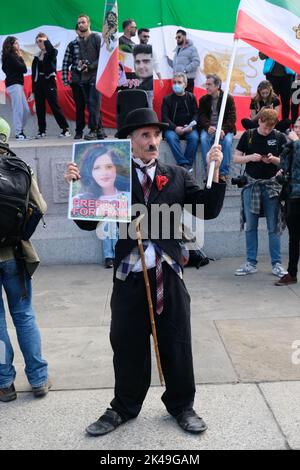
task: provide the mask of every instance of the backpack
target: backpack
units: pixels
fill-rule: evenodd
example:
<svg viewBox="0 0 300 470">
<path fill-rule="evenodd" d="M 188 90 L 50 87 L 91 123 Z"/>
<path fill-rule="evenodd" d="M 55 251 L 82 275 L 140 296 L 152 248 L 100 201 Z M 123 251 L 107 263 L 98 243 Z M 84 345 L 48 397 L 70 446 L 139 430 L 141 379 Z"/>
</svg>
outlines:
<svg viewBox="0 0 300 470">
<path fill-rule="evenodd" d="M 29 194 L 31 183 L 31 169 L 25 162 L 16 156 L 13 152 L 9 151 L 10 155 L 8 154 L 0 156 L 0 247 L 15 246 L 22 240 L 25 226 L 28 218 Z"/>
<path fill-rule="evenodd" d="M 254 139 L 254 131 L 258 129 L 254 128 L 251 128 L 253 129 L 249 129 L 246 131 L 247 137 L 247 146 L 248 150 L 250 150 L 249 148 L 251 147 Z M 276 144 L 276 153 L 279 153 L 279 140 L 282 133 L 279 131 L 275 129 L 273 129 L 274 134 L 275 132 Z"/>
<path fill-rule="evenodd" d="M 198 269 L 203 266 L 208 265 L 210 260 L 206 255 L 205 253 L 200 247 L 196 246 L 194 250 L 189 250 L 189 260 L 187 266 L 190 266 L 195 267 Z"/>
<path fill-rule="evenodd" d="M 195 237 L 187 226 L 183 224 L 182 227 L 182 244 L 185 251 L 188 251 L 188 255 L 184 255 L 187 259 L 186 266 L 196 267 L 198 269 L 203 266 L 209 264 L 210 259 L 206 255 L 202 248 L 198 244 Z M 188 244 L 188 248 L 184 245 Z"/>
</svg>

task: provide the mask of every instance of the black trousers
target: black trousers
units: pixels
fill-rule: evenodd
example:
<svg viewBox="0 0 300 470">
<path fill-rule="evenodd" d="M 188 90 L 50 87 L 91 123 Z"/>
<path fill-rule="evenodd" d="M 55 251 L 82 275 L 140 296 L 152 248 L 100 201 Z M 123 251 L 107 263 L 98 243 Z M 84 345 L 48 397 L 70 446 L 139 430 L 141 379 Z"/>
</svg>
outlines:
<svg viewBox="0 0 300 470">
<path fill-rule="evenodd" d="M 111 301 L 112 316 L 110 338 L 114 354 L 115 388 L 115 396 L 111 403 L 111 407 L 121 415 L 124 420 L 136 417 L 140 411 L 151 382 L 151 357 L 150 342 L 151 328 L 143 273 L 131 273 L 125 281 L 115 280 Z M 164 298 L 164 309 L 160 316 L 155 313 L 156 327 L 161 360 L 166 389 L 162 396 L 162 400 L 171 415 L 176 416 L 184 410 L 192 409 L 194 400 L 195 388 L 191 343 L 190 312 L 190 298 L 183 281 L 178 276 L 167 264 L 163 262 Z M 155 268 L 148 271 L 152 293 L 154 312 L 156 302 L 155 297 L 156 289 Z"/>
<path fill-rule="evenodd" d="M 80 84 L 76 83 L 71 83 L 71 86 L 74 100 L 75 104 L 76 116 L 76 133 L 80 134 L 81 133 L 82 133 L 85 127 L 85 104 L 86 106 L 85 98 L 82 87 Z"/>
<path fill-rule="evenodd" d="M 298 267 L 300 247 L 300 199 L 296 199 L 287 201 L 287 225 L 289 233 L 289 258 L 288 271 L 291 276 L 296 277 L 298 271 Z"/>
<path fill-rule="evenodd" d="M 40 76 L 34 86 L 35 103 L 38 122 L 39 132 L 44 133 L 46 130 L 46 99 L 51 109 L 55 119 L 59 127 L 64 130 L 70 127 L 67 122 L 59 105 L 58 100 L 57 87 L 55 77 L 50 77 L 48 80 Z"/>
<path fill-rule="evenodd" d="M 91 131 L 94 131 L 102 128 L 102 122 L 100 110 L 101 106 L 102 96 L 96 88 L 96 80 L 92 80 L 88 82 L 81 82 L 82 89 L 87 106 L 88 110 L 88 126 Z"/>
<path fill-rule="evenodd" d="M 193 93 L 194 89 L 194 82 L 195 80 L 191 78 L 188 78 L 187 82 L 187 86 L 185 91 L 187 91 L 191 93 Z"/>
<path fill-rule="evenodd" d="M 288 119 L 290 114 L 290 104 L 292 89 L 293 75 L 278 76 L 274 76 L 270 73 L 266 75 L 266 79 L 270 81 L 273 87 L 275 93 L 279 96 L 281 100 L 282 110 L 282 119 Z"/>
</svg>

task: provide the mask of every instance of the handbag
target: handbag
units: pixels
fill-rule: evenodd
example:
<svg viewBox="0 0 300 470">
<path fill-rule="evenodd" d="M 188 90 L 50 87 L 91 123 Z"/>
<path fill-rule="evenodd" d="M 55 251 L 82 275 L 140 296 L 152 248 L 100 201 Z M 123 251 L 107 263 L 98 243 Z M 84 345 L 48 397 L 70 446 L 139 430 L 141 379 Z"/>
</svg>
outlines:
<svg viewBox="0 0 300 470">
<path fill-rule="evenodd" d="M 26 216 L 26 219 L 23 227 L 22 236 L 22 240 L 26 241 L 29 240 L 35 231 L 41 219 L 43 219 L 43 226 L 46 227 L 45 221 L 44 221 L 42 212 L 40 210 L 35 204 L 30 201 L 28 204 L 28 208 Z"/>
</svg>

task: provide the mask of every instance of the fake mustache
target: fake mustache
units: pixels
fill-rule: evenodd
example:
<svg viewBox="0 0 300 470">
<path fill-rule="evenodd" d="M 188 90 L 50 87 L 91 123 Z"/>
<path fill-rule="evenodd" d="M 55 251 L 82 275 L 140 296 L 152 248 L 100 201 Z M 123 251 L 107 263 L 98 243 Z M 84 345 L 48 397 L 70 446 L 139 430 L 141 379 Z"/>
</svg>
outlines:
<svg viewBox="0 0 300 470">
<path fill-rule="evenodd" d="M 158 150 L 157 146 L 152 145 L 151 144 L 147 150 L 145 151 L 150 152 L 158 151 Z"/>
</svg>

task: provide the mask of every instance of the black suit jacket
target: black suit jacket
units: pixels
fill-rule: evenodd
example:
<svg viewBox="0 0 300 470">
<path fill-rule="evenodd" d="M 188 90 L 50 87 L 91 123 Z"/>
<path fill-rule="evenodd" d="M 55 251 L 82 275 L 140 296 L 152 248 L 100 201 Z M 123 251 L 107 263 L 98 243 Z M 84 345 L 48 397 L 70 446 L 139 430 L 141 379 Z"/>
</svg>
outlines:
<svg viewBox="0 0 300 470">
<path fill-rule="evenodd" d="M 196 209 L 198 204 L 204 204 L 204 219 L 212 219 L 217 217 L 221 210 L 225 194 L 226 184 L 218 183 L 213 183 L 210 190 L 206 189 L 202 190 L 187 170 L 178 166 L 163 164 L 158 161 L 156 169 L 155 177 L 150 194 L 147 206 L 147 210 L 148 224 L 142 225 L 143 230 L 142 233 L 144 239 L 149 239 L 154 243 L 161 247 L 172 259 L 179 263 L 181 255 L 181 249 L 178 237 L 179 230 L 179 226 L 172 221 L 163 220 L 158 229 L 154 237 L 151 235 L 152 220 L 163 204 L 170 206 L 178 204 L 182 207 L 187 204 L 191 205 L 192 213 L 196 215 Z M 119 239 L 116 245 L 115 268 L 117 268 L 121 261 L 130 253 L 137 243 L 136 239 L 132 239 L 128 237 L 125 239 Z M 132 204 L 145 204 L 142 188 L 137 175 L 135 168 L 132 168 Z M 89 221 L 75 221 L 79 227 L 85 230 L 93 230 L 97 227 L 97 222 Z M 159 174 L 168 178 L 167 184 L 160 190 L 157 189 L 156 178 Z M 170 224 L 170 238 L 164 239 L 162 235 L 163 228 L 166 223 Z M 133 221 L 137 216 L 139 214 L 133 214 Z M 122 232 L 125 227 L 119 227 Z"/>
</svg>

